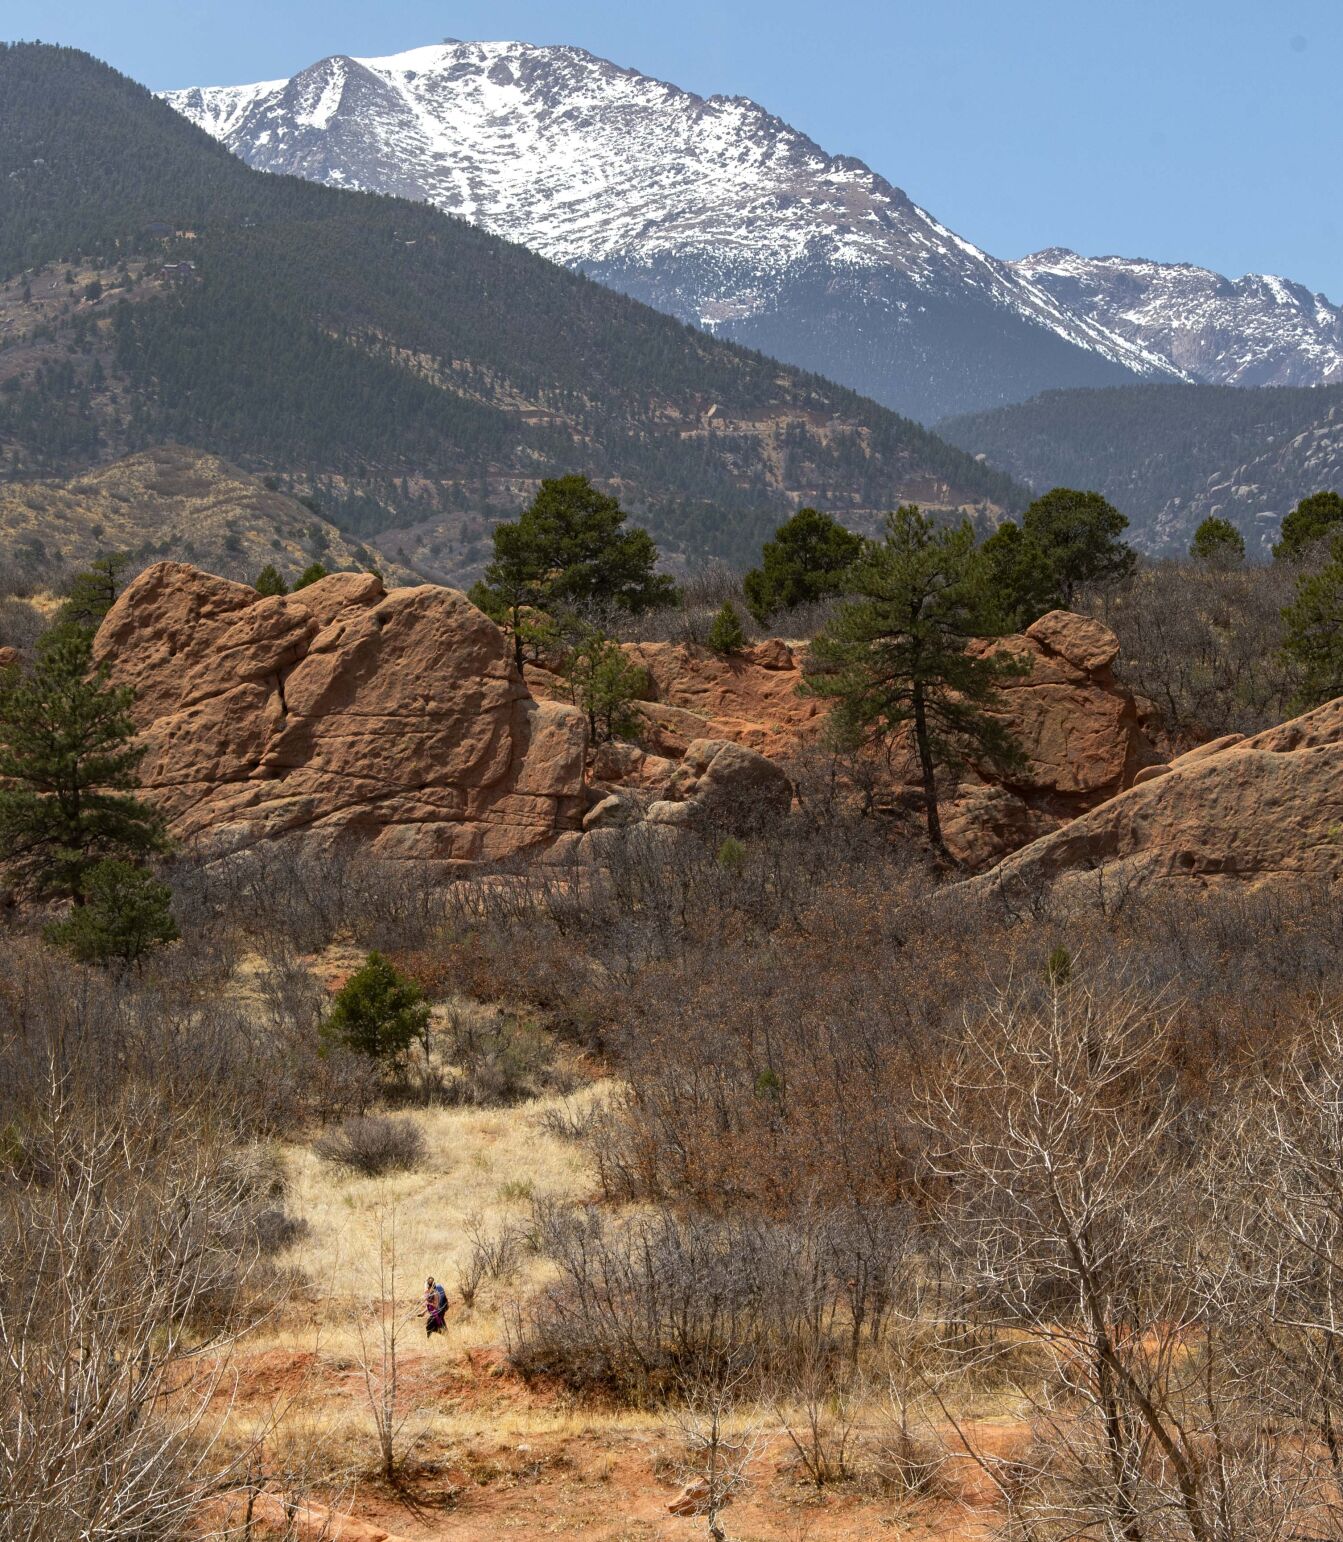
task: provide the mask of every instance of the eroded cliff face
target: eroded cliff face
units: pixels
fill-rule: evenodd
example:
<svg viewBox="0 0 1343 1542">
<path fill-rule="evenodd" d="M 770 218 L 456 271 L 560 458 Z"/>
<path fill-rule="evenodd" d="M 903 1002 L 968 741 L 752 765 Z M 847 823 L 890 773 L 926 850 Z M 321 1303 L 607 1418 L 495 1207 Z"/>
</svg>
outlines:
<svg viewBox="0 0 1343 1542">
<path fill-rule="evenodd" d="M 499 630 L 457 590 L 428 586 L 387 591 L 369 574 L 335 574 L 290 596 L 261 598 L 250 588 L 174 563 L 160 563 L 142 573 L 119 599 L 99 630 L 94 649 L 116 681 L 135 688 L 135 719 L 147 752 L 140 771 L 145 793 L 165 811 L 175 837 L 221 852 L 296 833 L 328 842 L 354 837 L 374 856 L 463 864 L 503 859 L 550 846 L 559 834 L 579 827 L 584 809 L 585 723 L 576 708 L 533 699 L 512 665 L 510 645 Z"/>
</svg>

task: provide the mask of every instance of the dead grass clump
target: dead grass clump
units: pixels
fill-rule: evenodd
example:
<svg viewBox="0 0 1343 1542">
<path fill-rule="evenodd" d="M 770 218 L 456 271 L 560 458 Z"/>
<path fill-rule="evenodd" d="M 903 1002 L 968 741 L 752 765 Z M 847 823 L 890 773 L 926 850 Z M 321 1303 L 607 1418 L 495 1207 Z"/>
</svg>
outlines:
<svg viewBox="0 0 1343 1542">
<path fill-rule="evenodd" d="M 364 1177 L 377 1177 L 386 1173 L 415 1171 L 425 1158 L 425 1142 L 419 1127 L 412 1120 L 385 1116 L 363 1116 L 348 1119 L 319 1138 L 314 1147 L 317 1154 L 331 1164 L 348 1169 Z"/>
</svg>

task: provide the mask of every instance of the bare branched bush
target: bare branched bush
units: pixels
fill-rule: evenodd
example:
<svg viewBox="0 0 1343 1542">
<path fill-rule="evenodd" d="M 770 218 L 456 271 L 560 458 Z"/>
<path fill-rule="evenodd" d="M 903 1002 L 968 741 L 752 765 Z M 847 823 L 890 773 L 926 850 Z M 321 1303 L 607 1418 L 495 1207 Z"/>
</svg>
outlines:
<svg viewBox="0 0 1343 1542">
<path fill-rule="evenodd" d="M 1083 606 L 1116 631 L 1122 647 L 1115 671 L 1129 688 L 1154 703 L 1173 748 L 1183 750 L 1228 732 L 1254 733 L 1289 718 L 1298 681 L 1280 652 L 1283 636 L 1282 608 L 1292 599 L 1299 570 L 1282 563 L 1222 567 L 1194 562 L 1164 562 L 1144 565 L 1130 581 L 1116 589 L 1087 596 Z"/>
<path fill-rule="evenodd" d="M 777 1223 L 746 1215 L 728 1220 L 677 1218 L 663 1212 L 612 1222 L 594 1208 L 539 1205 L 536 1212 L 537 1244 L 558 1268 L 558 1280 L 515 1309 L 510 1327 L 510 1353 L 522 1370 L 560 1375 L 576 1387 L 604 1388 L 643 1403 L 663 1401 L 679 1379 L 697 1380 L 750 1349 L 761 1384 L 790 1385 L 805 1368 L 818 1390 L 849 1376 L 855 1342 L 879 1344 L 890 1302 L 909 1284 L 913 1263 L 903 1222 L 884 1229 L 874 1216 L 856 1224 L 851 1215 L 816 1213 Z M 881 1236 L 884 1251 L 870 1272 L 854 1275 L 854 1234 Z"/>
<path fill-rule="evenodd" d="M 444 1056 L 458 1074 L 443 1087 L 443 1095 L 448 1102 L 484 1107 L 509 1106 L 557 1088 L 559 1080 L 553 1043 L 534 1020 L 503 1012 L 452 1012 L 443 1047 Z"/>
<path fill-rule="evenodd" d="M 413 1171 L 421 1165 L 425 1156 L 425 1141 L 419 1126 L 411 1118 L 368 1115 L 346 1119 L 339 1126 L 325 1132 L 314 1144 L 314 1150 L 323 1160 L 366 1177 L 376 1177 L 392 1172 Z"/>
<path fill-rule="evenodd" d="M 521 1228 L 510 1224 L 490 1228 L 479 1214 L 473 1214 L 464 1221 L 463 1230 L 471 1244 L 470 1252 L 458 1271 L 456 1281 L 459 1298 L 468 1310 L 474 1306 L 482 1286 L 487 1282 L 506 1283 L 515 1278 L 527 1247 L 527 1236 Z"/>
<path fill-rule="evenodd" d="M 727 1542 L 721 1515 L 747 1483 L 751 1464 L 761 1446 L 761 1427 L 754 1408 L 755 1374 L 754 1355 L 744 1350 L 700 1369 L 699 1375 L 681 1378 L 669 1418 L 681 1441 L 685 1455 L 682 1474 L 685 1485 L 675 1513 L 702 1515 L 711 1542 Z"/>
<path fill-rule="evenodd" d="M 258 1251 L 252 1173 L 237 1161 L 202 1107 L 172 1107 L 148 1093 L 93 1098 L 49 1059 L 47 1097 L 10 1111 L 10 1152 L 0 1176 L 0 1533 L 13 1538 L 177 1538 L 190 1530 L 189 1518 L 228 1464 L 217 1462 L 203 1420 L 226 1384 L 228 1345 L 258 1303 L 250 1287 Z"/>
</svg>

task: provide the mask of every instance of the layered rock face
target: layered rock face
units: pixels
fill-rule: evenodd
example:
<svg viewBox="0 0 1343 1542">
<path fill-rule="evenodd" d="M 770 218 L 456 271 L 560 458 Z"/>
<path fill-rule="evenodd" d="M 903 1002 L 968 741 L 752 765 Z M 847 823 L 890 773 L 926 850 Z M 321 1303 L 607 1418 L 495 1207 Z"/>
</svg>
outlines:
<svg viewBox="0 0 1343 1542">
<path fill-rule="evenodd" d="M 1158 882 L 1211 887 L 1232 882 L 1254 884 L 1284 878 L 1337 882 L 1343 878 L 1343 698 L 1248 740 L 1229 735 L 1149 772 L 1135 785 L 1060 830 L 1021 849 L 977 881 L 987 892 L 1026 893 L 1056 884 L 1065 889 L 1104 884 L 1110 894 Z"/>
<path fill-rule="evenodd" d="M 651 701 L 641 703 L 642 743 L 605 743 L 589 758 L 584 715 L 561 699 L 563 682 L 536 669 L 518 677 L 507 638 L 459 592 L 434 586 L 387 591 L 373 574 L 335 574 L 290 596 L 261 598 L 253 589 L 180 564 L 160 563 L 141 574 L 107 615 L 94 645 L 116 682 L 133 686 L 145 792 L 165 813 L 174 836 L 216 854 L 287 836 L 328 843 L 353 839 L 376 857 L 437 862 L 452 870 L 524 855 L 594 856 L 627 826 L 756 832 L 787 814 L 794 793 L 785 764 L 817 741 L 827 706 L 801 694 L 800 658 L 782 642 L 764 642 L 730 659 L 680 644 L 628 645 L 649 674 Z M 1007 780 L 986 767 L 966 773 L 943 807 L 947 842 L 961 862 L 979 869 L 1070 822 L 1161 767 L 1143 732 L 1140 704 L 1111 677 L 1116 639 L 1099 623 L 1056 611 L 1019 636 L 978 645 L 1025 659 L 1029 670 L 1004 681 L 1002 712 L 1025 753 L 1025 764 Z M 918 808 L 917 778 L 912 755 L 896 753 L 881 796 Z"/>
<path fill-rule="evenodd" d="M 135 688 L 135 719 L 147 751 L 140 773 L 145 792 L 166 814 L 174 836 L 222 852 L 297 833 L 328 843 L 354 837 L 375 856 L 459 864 L 497 860 L 544 848 L 582 823 L 586 729 L 581 713 L 559 702 L 534 700 L 513 667 L 509 641 L 462 594 L 435 585 L 387 591 L 369 574 L 334 574 L 292 596 L 262 598 L 252 589 L 179 564 L 160 563 L 144 571 L 119 599 L 99 629 L 94 654 L 109 664 L 113 680 Z"/>
</svg>

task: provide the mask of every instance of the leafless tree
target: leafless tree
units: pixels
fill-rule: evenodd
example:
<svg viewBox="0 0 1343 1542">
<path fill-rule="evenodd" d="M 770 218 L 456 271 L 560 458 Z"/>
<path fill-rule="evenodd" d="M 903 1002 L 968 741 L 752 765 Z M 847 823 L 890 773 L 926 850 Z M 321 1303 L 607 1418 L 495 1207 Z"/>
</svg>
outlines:
<svg viewBox="0 0 1343 1542">
<path fill-rule="evenodd" d="M 1291 1535 L 1300 1494 L 1291 1472 L 1295 1452 L 1264 1430 L 1239 1355 L 1236 1328 L 1237 1261 L 1221 1241 L 1230 1218 L 1206 1209 L 1218 1193 L 1204 1182 L 1200 1144 L 1175 1091 L 1166 1052 L 1171 1016 L 1135 993 L 1098 995 L 1066 984 L 1037 999 L 1006 993 L 967 1025 L 961 1052 L 923 1111 L 938 1146 L 938 1165 L 957 1193 L 949 1220 L 959 1233 L 961 1281 L 972 1297 L 971 1312 L 995 1331 L 976 1355 L 1012 1353 L 1023 1336 L 1045 1352 L 1046 1374 L 1033 1398 L 1035 1452 L 998 1480 L 1014 1514 L 1032 1537 L 1102 1535 L 1126 1542 L 1249 1542 Z"/>
<path fill-rule="evenodd" d="M 679 1396 L 670 1408 L 669 1419 L 682 1440 L 687 1457 L 683 1501 L 687 1509 L 703 1516 L 711 1542 L 725 1542 L 726 1534 L 720 1516 L 747 1481 L 749 1469 L 761 1445 L 760 1421 L 752 1417 L 754 1376 L 753 1355 L 741 1349 L 702 1368 L 698 1374 L 679 1378 Z"/>
<path fill-rule="evenodd" d="M 38 1542 L 75 1535 L 91 1539 L 179 1537 L 202 1497 L 227 1477 L 228 1464 L 216 1459 L 213 1435 L 227 1406 L 228 1351 L 240 1322 L 254 1246 L 248 1240 L 247 1174 L 213 1132 L 201 1108 L 167 1112 L 147 1097 L 105 1106 L 85 1101 L 54 1068 L 44 1103 L 11 1128 L 0 1201 L 0 1538 Z"/>
<path fill-rule="evenodd" d="M 398 1219 L 394 1205 L 379 1210 L 377 1255 L 371 1271 L 373 1320 L 370 1325 L 367 1312 L 356 1302 L 355 1316 L 358 1345 L 358 1363 L 377 1440 L 382 1475 L 389 1482 L 395 1481 L 398 1465 L 404 1456 L 403 1437 L 416 1412 L 403 1400 L 400 1379 L 401 1340 L 405 1329 L 416 1314 L 405 1299 L 405 1282 L 399 1268 Z"/>
</svg>

